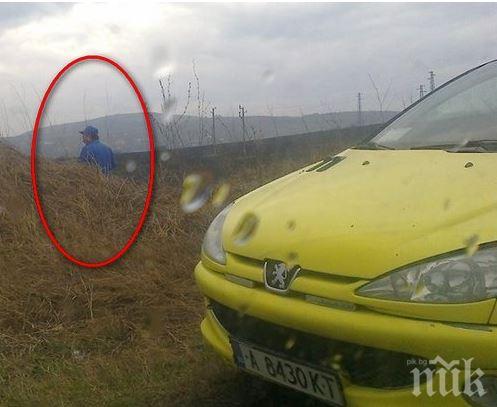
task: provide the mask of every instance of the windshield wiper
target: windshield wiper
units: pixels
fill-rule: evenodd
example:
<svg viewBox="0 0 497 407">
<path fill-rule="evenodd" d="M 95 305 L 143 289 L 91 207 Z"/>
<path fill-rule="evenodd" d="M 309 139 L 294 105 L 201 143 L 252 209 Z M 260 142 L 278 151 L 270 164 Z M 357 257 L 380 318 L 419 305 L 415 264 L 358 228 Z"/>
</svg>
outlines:
<svg viewBox="0 0 497 407">
<path fill-rule="evenodd" d="M 379 144 L 375 142 L 370 141 L 365 143 L 359 144 L 353 147 L 353 149 L 368 150 L 395 150 L 395 148 Z"/>
<path fill-rule="evenodd" d="M 497 152 L 497 140 L 487 139 L 480 140 L 470 140 L 447 151 L 456 153 L 459 152 Z"/>
<path fill-rule="evenodd" d="M 411 147 L 410 150 L 444 150 L 448 152 L 455 153 L 462 153 L 466 152 L 471 153 L 497 152 L 497 140 L 493 140 L 489 139 L 488 140 L 482 139 L 484 140 L 469 140 L 463 143 L 459 144 L 445 144 L 418 146 Z"/>
<path fill-rule="evenodd" d="M 446 150 L 455 148 L 459 145 L 455 144 L 433 144 L 431 145 L 427 145 L 415 146 L 408 148 L 411 150 Z"/>
</svg>

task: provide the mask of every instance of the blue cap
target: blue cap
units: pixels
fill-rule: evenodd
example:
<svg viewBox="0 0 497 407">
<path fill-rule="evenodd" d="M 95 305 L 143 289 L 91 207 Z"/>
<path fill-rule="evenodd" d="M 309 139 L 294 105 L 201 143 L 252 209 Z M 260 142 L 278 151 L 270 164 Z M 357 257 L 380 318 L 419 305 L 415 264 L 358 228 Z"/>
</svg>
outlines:
<svg viewBox="0 0 497 407">
<path fill-rule="evenodd" d="M 87 136 L 93 136 L 91 137 L 98 136 L 98 129 L 95 127 L 91 126 L 87 126 L 83 131 L 80 131 L 80 134 Z"/>
</svg>

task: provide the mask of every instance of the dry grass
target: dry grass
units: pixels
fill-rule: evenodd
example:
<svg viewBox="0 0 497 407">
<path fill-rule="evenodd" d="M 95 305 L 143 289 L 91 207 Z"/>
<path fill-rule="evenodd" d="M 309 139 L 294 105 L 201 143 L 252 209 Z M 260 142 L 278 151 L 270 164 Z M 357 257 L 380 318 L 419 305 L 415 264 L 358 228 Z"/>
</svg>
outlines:
<svg viewBox="0 0 497 407">
<path fill-rule="evenodd" d="M 119 262 L 104 270 L 85 270 L 70 264 L 54 249 L 41 227 L 32 199 L 28 163 L 26 158 L 3 147 L 0 151 L 1 214 L 0 219 L 0 348 L 2 360 L 0 371 L 0 399 L 16 403 L 44 401 L 48 404 L 74 402 L 78 399 L 77 387 L 87 388 L 83 393 L 91 391 L 93 400 L 104 400 L 108 397 L 121 397 L 109 390 L 101 375 L 115 379 L 136 374 L 142 381 L 157 362 L 174 363 L 178 353 L 189 352 L 189 341 L 201 316 L 202 300 L 196 292 L 191 276 L 192 269 L 198 258 L 198 244 L 205 228 L 206 216 L 201 214 L 190 216 L 183 214 L 177 204 L 179 191 L 165 185 L 158 188 L 149 218 L 136 246 Z M 47 216 L 57 237 L 70 252 L 85 260 L 101 260 L 123 245 L 135 225 L 145 197 L 145 185 L 117 177 L 102 177 L 94 169 L 77 165 L 44 162 L 40 167 L 40 187 Z M 136 386 L 126 384 L 123 388 L 136 392 Z"/>
<path fill-rule="evenodd" d="M 199 248 L 206 226 L 214 212 L 209 206 L 192 215 L 183 214 L 178 204 L 182 174 L 172 174 L 164 169 L 158 180 L 150 215 L 136 245 L 117 263 L 103 270 L 87 270 L 72 265 L 55 250 L 41 227 L 32 199 L 28 159 L 0 145 L 0 403 L 7 405 L 215 405 L 226 404 L 247 405 L 274 400 L 279 390 L 236 373 L 203 348 L 198 328 L 203 312 L 203 301 L 193 282 L 192 270 L 199 257 Z M 146 186 L 141 182 L 114 176 L 102 177 L 94 169 L 75 164 L 40 163 L 40 189 L 46 214 L 58 239 L 71 253 L 84 260 L 101 260 L 123 245 L 135 225 L 142 207 Z M 228 181 L 234 186 L 232 196 L 240 194 L 301 164 L 293 163 L 270 169 L 250 166 L 229 176 Z"/>
</svg>

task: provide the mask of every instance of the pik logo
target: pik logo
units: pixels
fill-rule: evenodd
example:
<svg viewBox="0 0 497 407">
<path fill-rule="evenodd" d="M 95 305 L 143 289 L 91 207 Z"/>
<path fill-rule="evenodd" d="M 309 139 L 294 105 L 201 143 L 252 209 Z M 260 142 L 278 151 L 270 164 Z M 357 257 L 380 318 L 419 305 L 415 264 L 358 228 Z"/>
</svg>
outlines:
<svg viewBox="0 0 497 407">
<path fill-rule="evenodd" d="M 421 366 L 426 368 L 422 370 L 418 367 L 411 370 L 413 377 L 413 389 L 412 393 L 417 397 L 422 394 L 421 378 L 424 374 L 426 381 L 426 386 L 425 390 L 428 396 L 432 397 L 437 391 L 434 387 L 435 377 L 437 377 L 438 386 L 438 392 L 444 397 L 452 393 L 454 396 L 458 396 L 462 393 L 468 396 L 472 396 L 476 394 L 480 397 L 484 396 L 487 392 L 484 388 L 483 384 L 480 379 L 484 376 L 484 372 L 479 368 L 473 369 L 471 365 L 474 358 L 466 359 L 462 359 L 464 365 L 460 366 L 460 360 L 454 360 L 449 362 L 445 361 L 442 357 L 437 355 L 434 359 L 428 361 L 424 360 Z M 416 360 L 409 360 L 408 364 L 416 364 Z"/>
<path fill-rule="evenodd" d="M 300 270 L 300 266 L 296 266 L 289 268 L 284 262 L 273 260 L 267 260 L 264 264 L 264 280 L 266 288 L 272 291 L 280 293 L 284 293 L 288 292 L 290 286 Z"/>
</svg>

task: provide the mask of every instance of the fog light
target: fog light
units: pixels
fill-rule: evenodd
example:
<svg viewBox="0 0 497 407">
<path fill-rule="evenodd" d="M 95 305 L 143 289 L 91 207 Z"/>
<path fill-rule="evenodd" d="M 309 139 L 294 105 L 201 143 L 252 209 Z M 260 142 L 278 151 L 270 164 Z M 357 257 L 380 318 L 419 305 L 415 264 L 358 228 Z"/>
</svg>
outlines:
<svg viewBox="0 0 497 407">
<path fill-rule="evenodd" d="M 497 376 L 489 376 L 485 375 L 479 379 L 486 393 L 482 396 L 479 396 L 477 391 L 472 396 L 465 395 L 465 399 L 473 406 L 478 407 L 486 407 L 497 406 Z"/>
</svg>

